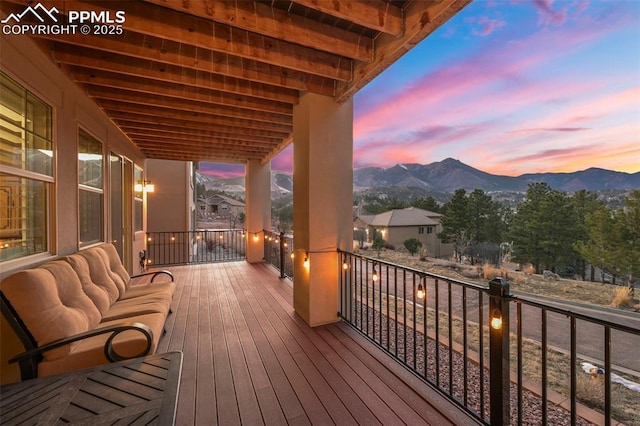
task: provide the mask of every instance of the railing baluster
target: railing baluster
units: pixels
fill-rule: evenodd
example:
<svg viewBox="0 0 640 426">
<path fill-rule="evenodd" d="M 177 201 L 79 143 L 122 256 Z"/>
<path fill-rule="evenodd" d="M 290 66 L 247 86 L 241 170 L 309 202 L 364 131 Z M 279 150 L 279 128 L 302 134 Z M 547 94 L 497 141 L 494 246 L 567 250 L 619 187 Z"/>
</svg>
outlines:
<svg viewBox="0 0 640 426">
<path fill-rule="evenodd" d="M 547 399 L 547 333 L 547 313 L 546 309 L 541 309 L 541 338 L 542 364 L 541 385 L 542 421 L 542 425 L 546 426 L 547 422 L 547 412 L 548 408 Z"/>
<path fill-rule="evenodd" d="M 416 293 L 416 276 L 414 272 L 412 275 L 412 287 L 413 319 L 413 368 L 415 372 L 417 365 L 417 347 L 416 343 L 417 339 L 417 316 Z"/>
<path fill-rule="evenodd" d="M 522 377 L 523 371 L 523 362 L 522 355 L 523 357 L 522 344 L 522 303 L 517 303 L 517 308 L 516 312 L 517 320 L 517 419 L 518 425 L 522 424 L 523 415 L 522 411 L 523 409 L 523 381 Z"/>
<path fill-rule="evenodd" d="M 448 352 L 449 389 L 449 393 L 454 396 L 453 381 L 453 323 L 452 300 L 452 292 L 451 281 L 447 281 L 448 298 L 447 302 L 448 306 L 447 308 L 448 316 Z"/>
<path fill-rule="evenodd" d="M 577 385 L 576 366 L 577 362 L 576 325 L 576 318 L 572 316 L 570 318 L 570 372 L 571 376 L 570 381 L 571 424 L 574 425 L 577 423 Z"/>
<path fill-rule="evenodd" d="M 435 282 L 435 356 L 436 378 L 436 385 L 440 388 L 440 356 L 439 358 L 440 350 L 440 341 L 439 312 L 440 314 L 439 305 L 439 281 L 436 277 Z"/>
<path fill-rule="evenodd" d="M 462 322 L 463 356 L 463 404 L 466 408 L 468 405 L 468 347 L 467 324 L 467 287 L 462 287 Z"/>
<path fill-rule="evenodd" d="M 484 309 L 483 292 L 479 292 L 478 318 L 479 336 L 479 374 L 480 418 L 484 420 L 485 418 L 485 404 L 484 402 L 485 388 L 484 384 L 485 380 L 484 355 L 484 318 L 483 313 Z"/>
<path fill-rule="evenodd" d="M 605 389 L 604 400 L 604 404 L 605 426 L 610 426 L 612 414 L 611 409 L 611 327 L 605 324 L 604 331 L 604 383 Z"/>
</svg>

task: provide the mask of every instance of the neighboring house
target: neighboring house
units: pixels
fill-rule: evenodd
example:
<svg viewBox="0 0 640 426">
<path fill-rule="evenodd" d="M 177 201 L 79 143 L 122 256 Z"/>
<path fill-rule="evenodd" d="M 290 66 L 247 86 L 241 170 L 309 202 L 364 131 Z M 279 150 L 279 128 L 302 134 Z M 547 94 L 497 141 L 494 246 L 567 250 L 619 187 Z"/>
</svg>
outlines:
<svg viewBox="0 0 640 426">
<path fill-rule="evenodd" d="M 197 200 L 197 209 L 199 218 L 208 218 L 212 217 L 227 218 L 244 212 L 245 207 L 244 203 L 222 195 L 217 194 L 206 198 Z"/>
<path fill-rule="evenodd" d="M 367 230 L 369 241 L 373 240 L 374 230 L 379 232 L 385 242 L 397 248 L 404 247 L 404 241 L 411 238 L 419 240 L 428 251 L 428 256 L 433 257 L 444 258 L 452 256 L 453 252 L 452 244 L 441 242 L 437 235 L 442 231 L 441 219 L 442 215 L 437 213 L 413 207 L 403 209 L 391 210 L 371 217 L 361 216 L 358 225 L 367 224 Z"/>
</svg>

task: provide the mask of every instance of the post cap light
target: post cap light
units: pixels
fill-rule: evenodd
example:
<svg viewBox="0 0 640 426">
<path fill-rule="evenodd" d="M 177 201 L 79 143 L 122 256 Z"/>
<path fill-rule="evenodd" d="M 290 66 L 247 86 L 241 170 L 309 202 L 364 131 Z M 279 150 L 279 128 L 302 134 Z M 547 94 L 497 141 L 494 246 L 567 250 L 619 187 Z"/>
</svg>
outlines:
<svg viewBox="0 0 640 426">
<path fill-rule="evenodd" d="M 503 321 L 501 312 L 497 309 L 494 309 L 494 310 L 491 315 L 490 321 L 490 325 L 492 329 L 497 330 L 501 330 Z"/>
<path fill-rule="evenodd" d="M 421 282 L 420 284 L 419 282 L 416 295 L 418 299 L 424 299 L 426 295 L 424 288 Z"/>
</svg>

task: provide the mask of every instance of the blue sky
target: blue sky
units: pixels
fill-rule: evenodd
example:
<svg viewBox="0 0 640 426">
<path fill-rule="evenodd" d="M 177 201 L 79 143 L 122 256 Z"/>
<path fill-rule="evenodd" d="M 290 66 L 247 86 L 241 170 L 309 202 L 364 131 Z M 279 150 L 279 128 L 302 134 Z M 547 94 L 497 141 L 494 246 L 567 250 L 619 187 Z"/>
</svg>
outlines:
<svg viewBox="0 0 640 426">
<path fill-rule="evenodd" d="M 566 172 L 598 167 L 627 172 L 640 172 L 640 0 L 476 0 L 359 92 L 354 98 L 354 167 L 376 166 L 389 167 L 399 163 L 430 163 L 452 157 L 472 166 L 491 173 L 510 175 L 538 172 Z M 290 146 L 273 160 L 272 169 L 291 172 L 292 151 Z M 242 165 L 203 165 L 202 169 L 225 175 L 243 175 Z"/>
</svg>

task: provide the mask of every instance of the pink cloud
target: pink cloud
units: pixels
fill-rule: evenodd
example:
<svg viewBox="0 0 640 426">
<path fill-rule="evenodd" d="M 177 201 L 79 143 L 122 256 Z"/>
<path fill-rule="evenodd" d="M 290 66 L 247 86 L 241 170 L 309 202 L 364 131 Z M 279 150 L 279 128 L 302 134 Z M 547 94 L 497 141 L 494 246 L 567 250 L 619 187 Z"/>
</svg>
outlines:
<svg viewBox="0 0 640 426">
<path fill-rule="evenodd" d="M 533 0 L 533 3 L 536 7 L 538 12 L 539 18 L 539 22 L 544 25 L 551 24 L 558 26 L 564 24 L 567 18 L 567 9 L 566 7 L 560 10 L 555 10 L 552 6 L 554 2 L 553 0 Z"/>
<path fill-rule="evenodd" d="M 487 36 L 491 34 L 496 30 L 505 26 L 506 22 L 501 20 L 495 19 L 491 19 L 487 17 L 481 17 L 476 21 L 482 28 L 479 30 L 474 29 L 473 32 L 474 35 L 478 35 L 483 37 Z"/>
</svg>

